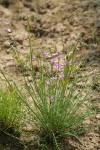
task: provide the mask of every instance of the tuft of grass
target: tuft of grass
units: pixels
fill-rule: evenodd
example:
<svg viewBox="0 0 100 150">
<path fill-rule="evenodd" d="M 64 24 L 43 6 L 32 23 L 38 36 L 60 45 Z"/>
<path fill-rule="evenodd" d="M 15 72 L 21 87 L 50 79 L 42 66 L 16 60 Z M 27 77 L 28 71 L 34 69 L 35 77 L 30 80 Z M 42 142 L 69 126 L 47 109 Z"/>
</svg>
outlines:
<svg viewBox="0 0 100 150">
<path fill-rule="evenodd" d="M 78 70 L 80 65 L 75 63 L 75 48 L 71 48 L 67 50 L 67 54 L 59 54 L 58 52 L 54 53 L 52 51 L 50 52 L 44 52 L 40 59 L 42 59 L 43 60 L 38 60 L 37 58 L 33 56 L 33 50 L 31 41 L 31 37 L 29 35 L 28 41 L 29 39 L 29 46 L 30 50 L 29 57 L 29 64 L 28 62 L 30 68 L 28 74 L 30 73 L 30 76 L 27 76 L 27 70 L 26 66 L 27 66 L 20 56 L 20 55 L 17 50 L 17 49 L 14 48 L 13 53 L 14 56 L 21 68 L 21 70 L 23 77 L 24 83 L 23 88 L 19 89 L 21 88 L 14 82 L 14 88 L 16 91 L 17 95 L 15 94 L 11 94 L 10 96 L 14 96 L 20 98 L 22 102 L 23 103 L 24 103 L 28 111 L 29 115 L 29 119 L 31 119 L 32 123 L 36 125 L 39 128 L 42 139 L 49 142 L 54 143 L 56 149 L 59 150 L 60 148 L 59 140 L 65 136 L 73 136 L 77 139 L 77 133 L 81 132 L 80 131 L 80 128 L 84 128 L 84 125 L 82 125 L 86 118 L 90 116 L 91 114 L 90 104 L 89 100 L 91 99 L 91 92 L 90 87 L 86 84 L 85 84 L 80 87 L 78 87 L 78 82 L 79 82 L 77 74 L 78 74 Z M 18 106 L 13 114 L 14 119 L 19 119 L 18 116 L 19 108 Z M 36 76 L 36 72 L 34 66 L 34 60 L 39 62 L 38 63 L 38 76 Z M 8 98 L 6 99 L 9 100 L 16 108 L 16 102 L 17 98 L 16 98 L 14 103 L 13 99 L 14 97 L 10 101 L 9 95 L 9 93 L 7 93 Z M 8 125 L 12 124 L 12 118 L 10 115 L 11 119 L 5 119 L 4 122 L 6 121 L 5 126 L 8 122 Z M 14 111 L 13 107 L 8 106 L 10 107 L 5 108 L 5 113 L 9 110 Z M 28 24 L 27 28 L 28 32 L 30 32 L 30 28 L 29 17 L 28 20 Z M 3 73 L 2 73 L 9 85 L 11 85 Z M 9 115 L 13 113 L 6 113 L 5 116 L 9 114 Z M 8 105 L 5 102 L 4 106 Z M 31 81 L 30 83 L 30 79 L 31 77 Z M 24 89 L 24 93 L 23 91 L 22 89 Z M 0 116 L 3 116 L 3 112 L 2 115 Z"/>
<path fill-rule="evenodd" d="M 24 88 L 28 94 L 30 98 L 26 97 L 23 93 L 19 88 L 15 82 L 14 83 L 16 90 L 18 95 L 22 101 L 26 106 L 27 109 L 30 113 L 30 117 L 32 120 L 33 124 L 34 124 L 39 128 L 40 132 L 42 138 L 52 143 L 53 142 L 57 150 L 61 149 L 58 147 L 60 147 L 58 143 L 62 137 L 67 136 L 73 136 L 77 139 L 77 134 L 82 130 L 79 128 L 84 128 L 84 124 L 82 127 L 82 123 L 86 120 L 85 119 L 90 116 L 92 112 L 91 112 L 89 100 L 91 97 L 90 87 L 86 84 L 81 87 L 78 88 L 78 78 L 77 73 L 79 66 L 74 63 L 75 50 L 68 50 L 68 52 L 65 56 L 63 55 L 59 56 L 58 53 L 52 53 L 48 52 L 44 53 L 42 60 L 39 63 L 38 69 L 39 68 L 38 78 L 37 79 L 34 67 L 33 54 L 31 44 L 31 40 L 29 37 L 30 49 L 30 56 L 29 60 L 30 70 L 31 83 L 27 75 L 27 71 L 25 68 L 24 62 L 21 66 L 23 74 L 24 84 Z M 44 63 L 46 62 L 47 66 L 49 67 L 48 72 L 44 67 Z M 18 59 L 19 65 L 21 61 L 19 57 L 19 61 Z M 61 60 L 60 62 L 60 58 L 64 61 L 62 62 Z M 54 55 L 54 59 L 50 59 L 53 57 Z M 57 60 L 54 60 L 56 56 Z M 43 59 L 45 62 L 43 63 Z M 35 56 L 34 59 L 36 58 Z M 50 60 L 47 59 L 49 58 Z"/>
<path fill-rule="evenodd" d="M 12 133 L 18 130 L 19 130 L 20 126 L 22 122 L 22 104 L 20 100 L 20 99 L 16 93 L 12 88 L 12 87 L 9 86 L 8 89 L 4 89 L 0 88 L 0 131 L 8 132 L 12 132 Z"/>
</svg>

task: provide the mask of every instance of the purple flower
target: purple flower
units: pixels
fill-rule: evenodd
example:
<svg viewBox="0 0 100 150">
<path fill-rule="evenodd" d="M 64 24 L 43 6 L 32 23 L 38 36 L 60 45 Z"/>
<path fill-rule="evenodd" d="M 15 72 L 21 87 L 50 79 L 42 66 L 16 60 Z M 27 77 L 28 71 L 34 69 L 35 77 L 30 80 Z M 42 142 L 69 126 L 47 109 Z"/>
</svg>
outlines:
<svg viewBox="0 0 100 150">
<path fill-rule="evenodd" d="M 63 54 L 59 56 L 59 58 L 64 59 L 67 57 Z"/>
<path fill-rule="evenodd" d="M 50 95 L 50 99 L 52 102 L 54 98 L 53 94 L 51 97 Z"/>
<path fill-rule="evenodd" d="M 12 31 L 9 27 L 7 30 L 10 34 Z"/>
<path fill-rule="evenodd" d="M 49 80 L 46 80 L 46 84 L 49 85 L 50 84 Z"/>
<path fill-rule="evenodd" d="M 53 77 L 50 79 L 54 80 L 57 80 L 57 77 Z"/>
<path fill-rule="evenodd" d="M 60 65 L 62 66 L 66 66 L 66 62 L 64 62 Z"/>
<path fill-rule="evenodd" d="M 2 22 L 5 26 L 7 24 L 6 20 L 3 20 Z"/>
<path fill-rule="evenodd" d="M 57 70 L 59 70 L 59 65 L 54 65 L 54 69 Z"/>
<path fill-rule="evenodd" d="M 58 56 L 58 52 L 51 55 L 55 56 Z"/>
<path fill-rule="evenodd" d="M 53 64 L 53 65 L 57 63 L 57 61 L 53 59 L 50 60 L 51 64 Z"/>
<path fill-rule="evenodd" d="M 36 57 L 34 56 L 31 57 L 33 58 L 31 59 L 36 60 Z"/>
<path fill-rule="evenodd" d="M 50 54 L 51 53 L 45 52 L 44 53 L 45 57 L 47 58 L 51 57 Z"/>
</svg>

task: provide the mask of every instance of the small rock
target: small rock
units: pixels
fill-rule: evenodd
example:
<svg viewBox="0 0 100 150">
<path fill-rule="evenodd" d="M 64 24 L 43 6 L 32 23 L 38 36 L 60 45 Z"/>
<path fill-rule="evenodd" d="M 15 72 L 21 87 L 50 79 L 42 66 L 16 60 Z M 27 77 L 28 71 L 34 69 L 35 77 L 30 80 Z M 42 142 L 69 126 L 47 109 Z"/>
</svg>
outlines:
<svg viewBox="0 0 100 150">
<path fill-rule="evenodd" d="M 100 119 L 100 114 L 97 114 L 96 117 L 99 121 Z"/>
<path fill-rule="evenodd" d="M 10 42 L 9 41 L 5 41 L 4 44 L 4 48 L 10 48 Z"/>
<path fill-rule="evenodd" d="M 24 40 L 27 39 L 28 35 L 28 34 L 23 31 L 19 33 L 17 33 L 17 36 L 16 34 L 15 39 L 18 43 L 22 45 Z"/>
<path fill-rule="evenodd" d="M 23 128 L 24 131 L 32 131 L 33 129 L 33 127 L 32 126 L 28 124 L 29 125 L 27 125 L 24 127 Z"/>
</svg>

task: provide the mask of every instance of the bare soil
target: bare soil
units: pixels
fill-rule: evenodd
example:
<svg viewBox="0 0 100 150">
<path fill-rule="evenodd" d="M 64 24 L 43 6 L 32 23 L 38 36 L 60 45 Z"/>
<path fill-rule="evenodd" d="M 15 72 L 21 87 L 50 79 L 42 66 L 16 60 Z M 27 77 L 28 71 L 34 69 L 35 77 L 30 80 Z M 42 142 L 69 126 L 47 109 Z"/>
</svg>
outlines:
<svg viewBox="0 0 100 150">
<path fill-rule="evenodd" d="M 30 17 L 30 34 L 34 40 L 33 41 L 33 47 L 34 51 L 39 58 L 41 54 L 41 49 L 45 49 L 48 50 L 49 48 L 55 50 L 55 46 L 58 52 L 67 53 L 67 48 L 76 44 L 78 48 L 76 56 L 76 61 L 80 60 L 83 62 L 80 69 L 79 75 L 82 81 L 86 77 L 88 77 L 88 80 L 94 79 L 94 83 L 92 87 L 90 87 L 97 91 L 91 101 L 93 104 L 93 109 L 100 111 L 100 94 L 99 96 L 100 88 L 100 43 L 100 0 L 39 0 L 12 0 L 14 1 L 8 0 L 0 0 L 0 11 L 0 69 L 4 69 L 9 76 L 17 81 L 21 81 L 22 79 L 21 73 L 19 67 L 16 62 L 12 56 L 11 49 L 10 51 L 11 46 L 15 47 L 16 45 L 22 56 L 22 57 L 27 59 L 27 54 L 29 50 L 27 39 L 28 38 L 27 25 L 27 13 Z M 62 146 L 62 150 L 100 150 L 100 127 L 94 127 L 90 130 L 79 137 L 83 144 L 80 144 L 78 140 L 73 139 L 69 139 L 65 140 L 64 146 Z M 30 133 L 31 127 L 28 126 L 27 131 L 28 132 L 22 133 L 21 137 L 27 141 L 24 143 L 7 135 L 0 133 L 0 150 L 37 150 L 32 142 L 33 133 Z M 86 121 L 87 124 L 91 123 L 100 124 L 100 114 L 96 114 L 92 119 Z M 7 32 L 8 28 L 11 28 L 11 33 Z M 38 66 L 34 61 L 35 65 Z"/>
</svg>

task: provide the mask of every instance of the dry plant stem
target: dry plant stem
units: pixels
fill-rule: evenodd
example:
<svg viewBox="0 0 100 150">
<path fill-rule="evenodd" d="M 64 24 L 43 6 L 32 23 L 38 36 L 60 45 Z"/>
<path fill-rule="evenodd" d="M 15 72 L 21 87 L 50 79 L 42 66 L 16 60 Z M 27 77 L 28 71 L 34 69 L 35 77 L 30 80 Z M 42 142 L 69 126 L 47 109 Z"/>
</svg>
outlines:
<svg viewBox="0 0 100 150">
<path fill-rule="evenodd" d="M 15 139 L 19 141 L 24 141 L 19 138 L 14 136 L 14 135 L 8 133 L 8 132 L 0 131 L 2 132 L 10 137 Z"/>
<path fill-rule="evenodd" d="M 66 135 L 74 137 L 80 144 L 86 147 L 86 145 L 84 145 L 84 143 L 75 135 L 70 133 L 66 133 Z"/>
</svg>

